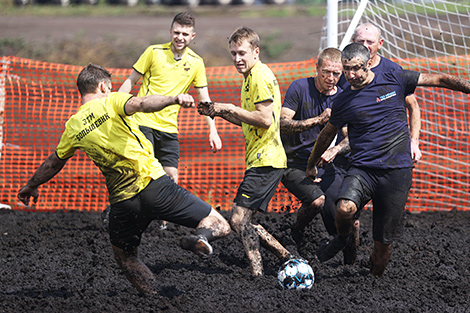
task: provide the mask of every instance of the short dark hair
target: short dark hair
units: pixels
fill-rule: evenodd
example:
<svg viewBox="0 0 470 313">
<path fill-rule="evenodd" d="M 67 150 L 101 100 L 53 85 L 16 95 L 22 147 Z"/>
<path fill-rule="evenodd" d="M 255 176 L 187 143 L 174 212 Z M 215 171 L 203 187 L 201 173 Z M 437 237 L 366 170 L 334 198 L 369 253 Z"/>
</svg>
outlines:
<svg viewBox="0 0 470 313">
<path fill-rule="evenodd" d="M 260 44 L 260 39 L 258 34 L 252 29 L 245 26 L 243 26 L 238 28 L 233 32 L 229 38 L 229 46 L 232 42 L 238 45 L 242 44 L 244 40 L 247 40 L 250 44 L 252 48 L 253 49 L 258 48 Z"/>
<path fill-rule="evenodd" d="M 77 86 L 81 95 L 82 96 L 89 93 L 95 93 L 98 87 L 99 83 L 103 82 L 111 82 L 111 73 L 103 67 L 91 63 L 83 69 L 78 76 L 77 81 Z"/>
<path fill-rule="evenodd" d="M 171 26 L 172 28 L 175 22 L 181 25 L 186 26 L 195 27 L 195 17 L 193 13 L 191 12 L 179 12 L 174 18 L 171 24 Z"/>
<path fill-rule="evenodd" d="M 346 46 L 343 50 L 341 56 L 342 59 L 345 59 L 350 60 L 356 57 L 360 58 L 364 63 L 367 63 L 370 59 L 370 52 L 367 47 L 360 43 L 351 43 Z"/>
<path fill-rule="evenodd" d="M 341 63 L 341 52 L 340 50 L 336 48 L 330 47 L 331 48 L 326 48 L 321 51 L 318 58 L 318 66 L 321 67 L 322 65 L 324 60 L 329 60 L 332 62 L 336 62 Z"/>
</svg>

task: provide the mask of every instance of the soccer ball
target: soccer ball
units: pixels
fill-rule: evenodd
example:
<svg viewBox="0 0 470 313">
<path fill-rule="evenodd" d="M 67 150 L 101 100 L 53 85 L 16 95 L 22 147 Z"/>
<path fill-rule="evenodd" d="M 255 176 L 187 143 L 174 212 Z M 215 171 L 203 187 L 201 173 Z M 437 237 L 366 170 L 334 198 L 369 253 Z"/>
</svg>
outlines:
<svg viewBox="0 0 470 313">
<path fill-rule="evenodd" d="M 283 289 L 309 289 L 313 286 L 314 282 L 314 274 L 313 270 L 306 260 L 300 259 L 292 259 L 287 261 L 279 268 L 278 273 L 278 280 Z"/>
</svg>

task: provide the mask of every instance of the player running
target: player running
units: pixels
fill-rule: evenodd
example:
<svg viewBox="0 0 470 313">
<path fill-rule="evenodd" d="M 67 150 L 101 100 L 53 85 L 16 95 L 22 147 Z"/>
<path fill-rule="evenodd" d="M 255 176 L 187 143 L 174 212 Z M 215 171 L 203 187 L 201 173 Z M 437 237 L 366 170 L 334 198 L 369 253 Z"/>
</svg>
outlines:
<svg viewBox="0 0 470 313">
<path fill-rule="evenodd" d="M 238 72 L 245 77 L 241 91 L 241 107 L 228 103 L 200 103 L 198 109 L 201 114 L 212 116 L 219 116 L 232 123 L 242 127 L 246 149 L 245 153 L 246 169 L 243 181 L 240 185 L 234 201 L 230 223 L 235 232 L 240 236 L 254 276 L 264 275 L 261 255 L 259 249 L 260 243 L 273 252 L 281 259 L 287 258 L 291 255 L 283 246 L 260 225 L 253 223 L 254 216 L 258 211 L 265 212 L 269 202 L 274 194 L 281 179 L 286 165 L 286 156 L 280 137 L 280 124 L 281 96 L 277 80 L 272 71 L 260 61 L 259 35 L 253 30 L 246 27 L 240 27 L 233 32 L 229 39 L 230 50 L 233 62 Z"/>
</svg>

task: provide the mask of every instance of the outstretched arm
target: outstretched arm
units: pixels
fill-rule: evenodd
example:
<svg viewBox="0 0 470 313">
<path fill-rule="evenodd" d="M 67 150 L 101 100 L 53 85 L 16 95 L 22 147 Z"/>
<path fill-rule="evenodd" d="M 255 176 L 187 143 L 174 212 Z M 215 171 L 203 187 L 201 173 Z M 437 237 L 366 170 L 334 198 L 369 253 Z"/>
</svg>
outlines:
<svg viewBox="0 0 470 313">
<path fill-rule="evenodd" d="M 216 152 L 222 149 L 222 142 L 218 134 L 214 119 L 209 117 L 210 116 L 204 116 L 205 119 L 209 129 L 209 140 L 210 146 L 213 152 Z M 204 87 L 200 88 L 196 88 L 198 95 L 199 101 L 202 102 L 211 102 L 211 100 L 209 96 L 208 88 L 207 87 Z"/>
<path fill-rule="evenodd" d="M 19 200 L 23 202 L 25 205 L 29 205 L 30 197 L 33 197 L 33 202 L 37 204 L 39 193 L 37 188 L 51 179 L 64 167 L 68 159 L 63 160 L 59 158 L 54 151 L 40 166 L 32 177 L 23 188 L 21 188 L 17 195 Z"/>
<path fill-rule="evenodd" d="M 338 130 L 335 126 L 328 122 L 323 130 L 322 130 L 317 139 L 308 161 L 306 174 L 309 179 L 316 182 L 317 169 L 316 167 L 319 162 L 322 155 L 329 146 L 338 131 Z"/>
<path fill-rule="evenodd" d="M 433 74 L 421 73 L 418 80 L 418 86 L 422 86 L 441 87 L 449 89 L 466 93 L 470 93 L 470 81 L 461 78 L 456 76 L 445 74 Z"/>
<path fill-rule="evenodd" d="M 281 134 L 294 134 L 306 131 L 316 126 L 323 125 L 327 122 L 331 114 L 331 110 L 332 109 L 328 108 L 318 116 L 303 120 L 294 120 L 293 118 L 296 112 L 290 108 L 282 107 L 281 111 L 280 124 L 280 128 Z"/>
<path fill-rule="evenodd" d="M 151 95 L 143 97 L 133 97 L 129 99 L 125 106 L 125 110 L 128 115 L 131 115 L 137 112 L 154 112 L 159 111 L 170 105 L 174 104 L 178 104 L 183 107 L 187 108 L 190 107 L 194 107 L 195 104 L 192 96 L 188 94 L 181 94 L 174 97 L 165 96 L 161 95 Z"/>
<path fill-rule="evenodd" d="M 142 76 L 141 74 L 134 70 L 133 70 L 131 74 L 129 76 L 124 82 L 118 90 L 119 92 L 130 93 L 133 87 Z"/>
<path fill-rule="evenodd" d="M 256 110 L 252 111 L 249 111 L 230 103 L 224 103 L 202 102 L 198 105 L 198 112 L 203 115 L 214 117 L 215 116 L 219 116 L 232 123 L 241 126 L 242 122 L 247 124 L 266 129 L 270 127 L 272 122 L 272 115 L 273 101 L 267 101 L 256 104 Z"/>
</svg>

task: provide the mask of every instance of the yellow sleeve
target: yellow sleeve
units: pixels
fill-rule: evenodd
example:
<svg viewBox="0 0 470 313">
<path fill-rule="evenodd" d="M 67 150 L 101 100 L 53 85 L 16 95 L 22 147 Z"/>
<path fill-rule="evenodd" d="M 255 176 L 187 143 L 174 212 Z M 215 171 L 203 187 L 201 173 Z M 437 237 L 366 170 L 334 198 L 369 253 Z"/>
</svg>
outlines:
<svg viewBox="0 0 470 313">
<path fill-rule="evenodd" d="M 69 122 L 67 122 L 65 131 L 64 131 L 62 135 L 59 143 L 56 149 L 57 156 L 62 160 L 67 159 L 73 156 L 77 148 L 73 146 L 73 141 L 70 137 L 67 125 L 68 125 Z"/>
<path fill-rule="evenodd" d="M 154 51 L 153 46 L 149 46 L 139 58 L 135 64 L 133 65 L 133 69 L 139 73 L 143 75 L 148 71 L 152 64 L 153 60 L 153 55 Z"/>
</svg>

